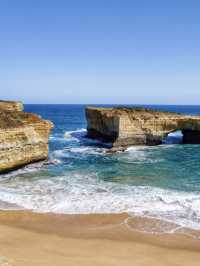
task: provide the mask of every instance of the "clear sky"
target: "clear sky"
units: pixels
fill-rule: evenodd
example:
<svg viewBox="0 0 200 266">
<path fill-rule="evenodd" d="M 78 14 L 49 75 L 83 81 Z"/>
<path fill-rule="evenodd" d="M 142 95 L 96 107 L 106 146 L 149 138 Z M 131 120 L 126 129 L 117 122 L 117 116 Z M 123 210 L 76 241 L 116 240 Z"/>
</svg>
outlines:
<svg viewBox="0 0 200 266">
<path fill-rule="evenodd" d="M 189 0 L 1 0 L 0 5 L 0 99 L 22 100 L 27 103 L 77 103 L 168 104 L 200 104 L 200 0 Z"/>
</svg>

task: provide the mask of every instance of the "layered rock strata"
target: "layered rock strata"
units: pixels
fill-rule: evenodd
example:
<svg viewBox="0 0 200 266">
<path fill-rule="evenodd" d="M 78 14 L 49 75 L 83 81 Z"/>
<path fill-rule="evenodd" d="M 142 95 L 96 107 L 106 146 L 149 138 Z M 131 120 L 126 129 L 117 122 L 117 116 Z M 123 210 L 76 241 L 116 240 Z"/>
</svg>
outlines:
<svg viewBox="0 0 200 266">
<path fill-rule="evenodd" d="M 23 111 L 23 104 L 22 102 L 6 101 L 2 101 L 1 99 L 0 104 L 0 110 L 15 111 Z"/>
<path fill-rule="evenodd" d="M 0 173 L 6 172 L 37 161 L 44 160 L 48 157 L 48 140 L 50 131 L 54 125 L 49 121 L 44 120 L 35 114 L 23 112 L 23 105 L 20 103 L 10 102 L 6 102 L 0 101 Z"/>
<path fill-rule="evenodd" d="M 170 133 L 178 130 L 182 130 L 183 136 L 183 143 L 200 143 L 200 116 L 194 116 L 184 115 L 177 113 L 165 112 L 139 108 L 110 108 L 86 107 L 87 133 L 88 137 L 111 143 L 113 147 L 125 147 L 133 145 L 157 145 L 162 143 L 166 136 Z"/>
</svg>

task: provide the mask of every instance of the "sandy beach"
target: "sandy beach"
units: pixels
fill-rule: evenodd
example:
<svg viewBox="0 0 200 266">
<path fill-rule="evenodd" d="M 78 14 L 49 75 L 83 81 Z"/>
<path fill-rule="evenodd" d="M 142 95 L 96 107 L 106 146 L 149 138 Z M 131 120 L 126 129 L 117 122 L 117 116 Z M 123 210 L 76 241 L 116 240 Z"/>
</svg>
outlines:
<svg viewBox="0 0 200 266">
<path fill-rule="evenodd" d="M 134 229 L 134 217 L 132 220 L 132 227 L 127 227 L 125 223 L 128 217 L 128 214 L 110 215 L 68 215 L 40 214 L 23 211 L 1 211 L 0 216 L 0 265 L 7 266 L 16 265 L 29 266 L 51 266 L 63 265 L 76 266 L 101 266 L 114 265 L 127 266 L 131 265 L 142 266 L 157 265 L 161 266 L 174 265 L 188 266 L 199 265 L 200 253 L 200 240 L 182 233 L 170 234 L 151 234 L 139 232 Z M 136 219 L 135 226 L 139 222 Z"/>
<path fill-rule="evenodd" d="M 63 0 L 5 0 L 0 3 L 0 266 L 200 266 L 200 14 L 200 1 L 186 1 L 82 0 L 71 1 Z"/>
</svg>

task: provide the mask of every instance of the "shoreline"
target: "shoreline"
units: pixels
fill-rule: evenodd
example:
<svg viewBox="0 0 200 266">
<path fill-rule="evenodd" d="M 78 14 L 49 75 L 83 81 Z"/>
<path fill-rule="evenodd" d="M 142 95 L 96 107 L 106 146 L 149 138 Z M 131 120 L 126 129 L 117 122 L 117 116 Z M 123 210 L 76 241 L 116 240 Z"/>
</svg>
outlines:
<svg viewBox="0 0 200 266">
<path fill-rule="evenodd" d="M 31 265 L 85 265 L 89 266 L 100 265 L 124 265 L 136 265 L 144 266 L 155 265 L 187 265 L 194 266 L 199 265 L 200 253 L 200 245 L 199 232 L 194 232 L 197 238 L 187 235 L 188 231 L 169 234 L 164 233 L 160 234 L 151 234 L 137 231 L 137 225 L 154 226 L 153 221 L 139 217 L 130 217 L 127 213 L 117 214 L 99 214 L 73 215 L 46 213 L 46 214 L 35 213 L 27 211 L 0 211 L 0 263 L 2 258 L 12 265 L 33 266 Z M 37 264 L 35 259 L 42 261 Z M 159 258 L 163 258 L 162 262 Z"/>
</svg>

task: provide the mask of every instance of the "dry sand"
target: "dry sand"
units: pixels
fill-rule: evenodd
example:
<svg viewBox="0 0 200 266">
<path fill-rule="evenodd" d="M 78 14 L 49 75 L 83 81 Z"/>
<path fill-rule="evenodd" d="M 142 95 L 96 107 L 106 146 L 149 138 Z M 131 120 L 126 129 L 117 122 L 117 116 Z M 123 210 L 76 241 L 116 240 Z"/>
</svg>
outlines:
<svg viewBox="0 0 200 266">
<path fill-rule="evenodd" d="M 88 266 L 160 266 L 168 265 L 179 266 L 200 266 L 200 240 L 183 234 L 168 234 L 156 235 L 138 232 L 133 228 L 138 224 L 147 223 L 141 219 L 133 219 L 131 223 L 131 230 L 124 222 L 128 219 L 128 214 L 112 215 L 69 215 L 39 214 L 20 211 L 16 212 L 10 211 L 2 211 L 0 214 L 0 265 L 7 266 L 15 265 L 26 266 Z M 194 234 L 198 235 L 198 231 Z"/>
</svg>

